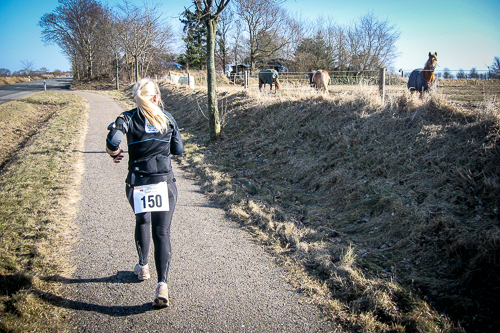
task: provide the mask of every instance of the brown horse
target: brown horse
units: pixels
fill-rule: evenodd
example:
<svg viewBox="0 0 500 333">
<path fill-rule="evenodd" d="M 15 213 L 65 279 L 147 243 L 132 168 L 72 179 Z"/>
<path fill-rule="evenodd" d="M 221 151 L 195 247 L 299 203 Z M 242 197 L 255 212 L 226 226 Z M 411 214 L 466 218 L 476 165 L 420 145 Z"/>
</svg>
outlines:
<svg viewBox="0 0 500 333">
<path fill-rule="evenodd" d="M 435 78 L 434 71 L 437 66 L 437 51 L 433 54 L 429 51 L 429 58 L 425 64 L 424 69 L 417 69 L 412 72 L 409 78 L 407 86 L 412 93 L 416 91 L 423 92 L 435 88 Z"/>
<path fill-rule="evenodd" d="M 330 79 L 329 73 L 325 70 L 318 70 L 309 73 L 310 83 L 311 85 L 315 84 L 317 90 L 322 90 L 325 92 L 323 93 L 328 93 L 328 86 Z"/>
</svg>

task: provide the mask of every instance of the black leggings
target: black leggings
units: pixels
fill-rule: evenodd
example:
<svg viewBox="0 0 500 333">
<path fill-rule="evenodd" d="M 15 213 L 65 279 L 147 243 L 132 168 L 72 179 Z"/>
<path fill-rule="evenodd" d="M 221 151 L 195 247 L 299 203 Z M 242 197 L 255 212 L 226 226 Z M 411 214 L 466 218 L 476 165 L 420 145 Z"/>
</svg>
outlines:
<svg viewBox="0 0 500 333">
<path fill-rule="evenodd" d="M 139 257 L 139 264 L 144 265 L 148 264 L 148 258 L 150 246 L 151 229 L 154 246 L 155 265 L 158 277 L 158 282 L 167 282 L 168 271 L 171 259 L 170 226 L 177 199 L 177 190 L 175 182 L 168 182 L 169 202 L 169 211 L 159 212 L 152 212 L 136 214 L 135 242 Z M 126 194 L 132 209 L 134 209 L 133 192 L 133 188 L 126 184 Z"/>
</svg>

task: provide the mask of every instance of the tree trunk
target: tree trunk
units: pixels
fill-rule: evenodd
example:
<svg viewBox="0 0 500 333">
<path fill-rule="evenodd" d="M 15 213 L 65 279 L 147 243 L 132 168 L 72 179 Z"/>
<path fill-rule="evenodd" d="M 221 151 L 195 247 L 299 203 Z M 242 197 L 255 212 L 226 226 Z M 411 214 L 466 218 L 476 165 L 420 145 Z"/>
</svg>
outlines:
<svg viewBox="0 0 500 333">
<path fill-rule="evenodd" d="M 89 56 L 88 63 L 88 76 L 91 80 L 93 74 L 92 71 L 93 63 L 92 58 L 93 57 Z"/>
<path fill-rule="evenodd" d="M 219 138 L 221 130 L 220 118 L 219 113 L 216 86 L 215 50 L 215 42 L 217 23 L 217 18 L 209 17 L 205 20 L 207 28 L 207 78 L 208 100 L 209 126 L 210 138 L 213 142 Z"/>
<path fill-rule="evenodd" d="M 114 55 L 116 56 L 116 89 L 119 90 L 119 59 L 118 54 Z"/>
<path fill-rule="evenodd" d="M 134 56 L 135 64 L 135 79 L 137 83 L 139 80 L 138 65 L 138 56 Z"/>
</svg>

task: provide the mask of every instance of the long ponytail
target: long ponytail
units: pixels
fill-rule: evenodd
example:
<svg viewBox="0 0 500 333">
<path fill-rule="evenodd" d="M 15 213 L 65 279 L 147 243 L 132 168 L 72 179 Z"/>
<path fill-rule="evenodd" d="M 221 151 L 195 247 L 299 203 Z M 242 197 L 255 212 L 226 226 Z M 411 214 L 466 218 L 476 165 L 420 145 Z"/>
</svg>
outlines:
<svg viewBox="0 0 500 333">
<path fill-rule="evenodd" d="M 133 86 L 133 98 L 138 108 L 142 114 L 152 126 L 161 133 L 164 133 L 168 128 L 169 122 L 167 117 L 162 110 L 163 106 L 160 90 L 156 82 L 149 79 L 142 79 Z M 154 103 L 153 99 L 155 95 L 158 95 L 158 104 Z"/>
</svg>

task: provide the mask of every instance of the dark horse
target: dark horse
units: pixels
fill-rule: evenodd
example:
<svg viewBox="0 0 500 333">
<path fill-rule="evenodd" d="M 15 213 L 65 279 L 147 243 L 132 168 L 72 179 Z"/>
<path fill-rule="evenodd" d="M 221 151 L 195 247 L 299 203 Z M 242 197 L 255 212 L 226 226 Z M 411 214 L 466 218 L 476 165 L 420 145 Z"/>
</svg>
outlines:
<svg viewBox="0 0 500 333">
<path fill-rule="evenodd" d="M 317 90 L 322 90 L 326 93 L 328 93 L 328 86 L 330 79 L 329 73 L 325 70 L 319 70 L 308 73 L 310 81 L 310 85 L 315 84 Z"/>
<path fill-rule="evenodd" d="M 429 51 L 429 58 L 425 64 L 424 69 L 417 69 L 412 72 L 409 78 L 407 86 L 412 93 L 416 91 L 423 92 L 435 88 L 435 78 L 434 71 L 437 65 L 437 51 L 433 54 Z"/>
<path fill-rule="evenodd" d="M 259 90 L 262 91 L 262 86 L 266 87 L 264 86 L 267 84 L 271 85 L 270 86 L 270 92 L 272 92 L 273 83 L 275 86 L 275 91 L 277 91 L 280 87 L 278 76 L 278 71 L 274 69 L 265 69 L 259 72 Z"/>
</svg>

